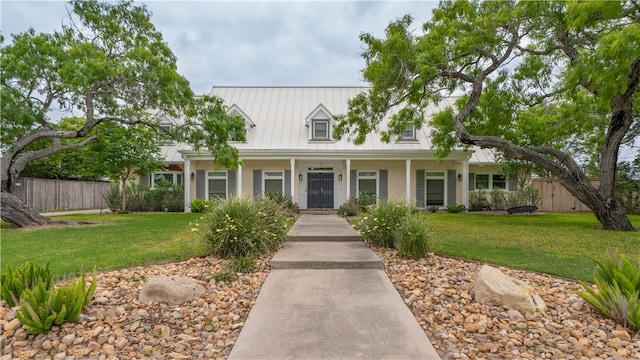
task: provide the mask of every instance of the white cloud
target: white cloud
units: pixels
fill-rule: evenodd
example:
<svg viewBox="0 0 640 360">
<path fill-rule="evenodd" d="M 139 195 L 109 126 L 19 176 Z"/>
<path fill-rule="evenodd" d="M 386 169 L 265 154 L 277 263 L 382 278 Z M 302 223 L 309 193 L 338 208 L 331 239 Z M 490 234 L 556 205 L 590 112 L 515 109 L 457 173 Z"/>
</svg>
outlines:
<svg viewBox="0 0 640 360">
<path fill-rule="evenodd" d="M 428 18 L 436 2 L 429 1 L 235 1 L 144 1 L 152 14 L 152 20 L 178 59 L 178 71 L 190 81 L 195 93 L 206 93 L 215 85 L 361 85 L 361 70 L 365 65 L 359 54 L 364 50 L 358 36 L 364 32 L 383 37 L 386 24 L 408 13 L 416 19 L 416 29 Z M 0 2 L 2 32 L 3 36 L 24 31 L 30 27 L 42 32 L 50 32 L 59 28 L 66 14 L 65 3 L 60 1 L 4 1 Z"/>
</svg>

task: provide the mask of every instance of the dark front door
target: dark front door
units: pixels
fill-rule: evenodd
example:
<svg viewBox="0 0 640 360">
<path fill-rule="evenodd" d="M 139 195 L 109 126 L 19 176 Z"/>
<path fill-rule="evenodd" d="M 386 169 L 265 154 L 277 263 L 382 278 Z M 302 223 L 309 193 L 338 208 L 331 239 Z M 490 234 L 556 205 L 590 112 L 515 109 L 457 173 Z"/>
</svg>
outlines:
<svg viewBox="0 0 640 360">
<path fill-rule="evenodd" d="M 333 188 L 334 186 L 333 173 L 309 173 L 307 177 L 308 179 L 307 190 L 308 201 L 307 208 L 333 208 Z"/>
</svg>

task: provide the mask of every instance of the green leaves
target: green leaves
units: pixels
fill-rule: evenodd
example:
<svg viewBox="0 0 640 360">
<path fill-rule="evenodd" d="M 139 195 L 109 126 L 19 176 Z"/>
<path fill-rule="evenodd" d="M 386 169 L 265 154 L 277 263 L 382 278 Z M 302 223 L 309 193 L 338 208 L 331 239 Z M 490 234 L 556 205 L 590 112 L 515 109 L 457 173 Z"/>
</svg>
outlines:
<svg viewBox="0 0 640 360">
<path fill-rule="evenodd" d="M 45 284 L 40 283 L 35 288 L 25 290 L 22 294 L 20 302 L 20 308 L 16 312 L 16 316 L 22 324 L 27 325 L 27 333 L 32 334 L 41 334 L 48 333 L 53 325 L 61 325 L 66 322 L 72 322 L 77 321 L 82 310 L 92 300 L 96 287 L 96 273 L 94 268 L 92 282 L 87 289 L 84 275 L 76 281 L 60 287 L 56 289 L 52 288 L 47 288 Z"/>
<path fill-rule="evenodd" d="M 46 289 L 50 289 L 53 285 L 53 274 L 49 267 L 48 263 L 44 268 L 36 264 L 28 262 L 14 270 L 9 263 L 6 265 L 0 280 L 0 298 L 4 300 L 11 307 L 16 306 L 25 290 L 36 288 L 41 285 Z"/>
<path fill-rule="evenodd" d="M 611 261 L 603 262 L 593 259 L 597 265 L 598 277 L 594 277 L 594 282 L 598 289 L 597 292 L 584 282 L 579 282 L 585 291 L 576 293 L 597 310 L 607 317 L 633 330 L 640 330 L 640 265 L 637 261 L 633 262 L 621 254 L 619 261 Z"/>
</svg>

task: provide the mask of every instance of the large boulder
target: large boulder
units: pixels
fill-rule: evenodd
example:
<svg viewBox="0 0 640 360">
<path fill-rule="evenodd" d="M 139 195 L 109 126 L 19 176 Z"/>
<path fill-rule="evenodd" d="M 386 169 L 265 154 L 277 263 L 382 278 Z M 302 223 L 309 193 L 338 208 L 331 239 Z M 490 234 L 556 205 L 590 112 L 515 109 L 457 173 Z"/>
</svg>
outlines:
<svg viewBox="0 0 640 360">
<path fill-rule="evenodd" d="M 536 311 L 545 312 L 547 308 L 546 304 L 533 288 L 527 284 L 517 279 L 511 278 L 496 268 L 485 265 L 480 270 L 477 276 L 473 292 L 476 301 L 483 304 L 490 305 L 506 306 L 513 309 L 528 312 L 534 312 Z"/>
<path fill-rule="evenodd" d="M 171 305 L 179 305 L 198 298 L 205 292 L 205 288 L 199 284 L 193 279 L 188 277 L 174 276 L 156 276 L 148 279 L 143 286 L 139 295 L 140 302 L 156 302 L 165 303 Z"/>
</svg>

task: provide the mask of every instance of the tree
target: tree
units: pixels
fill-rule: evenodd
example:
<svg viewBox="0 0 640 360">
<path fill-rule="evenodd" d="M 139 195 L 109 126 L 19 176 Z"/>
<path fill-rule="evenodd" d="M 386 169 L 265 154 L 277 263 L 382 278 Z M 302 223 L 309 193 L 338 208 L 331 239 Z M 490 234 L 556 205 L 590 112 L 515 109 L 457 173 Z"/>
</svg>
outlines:
<svg viewBox="0 0 640 360">
<path fill-rule="evenodd" d="M 140 124 L 133 125 L 126 128 L 110 123 L 104 123 L 101 127 L 97 141 L 89 146 L 95 155 L 92 160 L 92 167 L 96 169 L 95 172 L 101 172 L 110 178 L 120 182 L 121 190 L 121 210 L 126 211 L 126 184 L 135 174 L 147 174 L 163 166 L 165 162 L 161 155 L 158 143 L 159 139 L 158 134 L 151 129 Z"/>
<path fill-rule="evenodd" d="M 512 1 L 484 2 L 462 0 L 441 2 L 418 36 L 411 31 L 412 19 L 408 15 L 389 24 L 384 40 L 368 34 L 360 35 L 366 47 L 363 56 L 366 62 L 364 77 L 372 86 L 369 91 L 351 100 L 348 113 L 341 118 L 335 132 L 338 138 L 350 133 L 357 141 L 363 141 L 366 134 L 379 129 L 379 124 L 392 107 L 403 108 L 390 118 L 388 130 L 382 131 L 383 140 L 399 133 L 409 124 L 422 126 L 426 107 L 438 103 L 446 96 L 460 96 L 456 104 L 437 113 L 430 120 L 434 144 L 442 157 L 457 145 L 494 148 L 506 158 L 530 162 L 552 174 L 577 198 L 590 208 L 606 230 L 633 230 L 624 208 L 614 197 L 618 153 L 621 145 L 637 139 L 640 128 L 638 107 L 640 74 L 640 4 L 636 1 L 606 2 Z M 598 187 L 592 187 L 580 163 L 596 154 L 601 182 Z"/>
<path fill-rule="evenodd" d="M 61 151 L 50 156 L 33 161 L 26 165 L 20 176 L 26 176 L 39 178 L 58 179 L 79 179 L 87 181 L 93 181 L 101 179 L 106 175 L 98 168 L 91 167 L 92 160 L 95 156 L 95 151 L 86 146 L 72 151 Z M 72 117 L 73 118 L 62 118 L 58 124 L 52 124 L 52 127 L 58 130 L 68 131 L 81 129 L 85 119 Z M 32 144 L 24 151 L 36 151 L 52 145 L 51 141 L 45 139 Z M 60 141 L 66 145 L 80 141 L 77 139 L 65 139 Z"/>
<path fill-rule="evenodd" d="M 244 140 L 244 126 L 241 120 L 227 115 L 226 110 L 220 99 L 208 97 L 195 97 L 186 79 L 177 72 L 176 59 L 150 20 L 150 14 L 144 6 L 134 6 L 130 0 L 114 3 L 74 0 L 69 3 L 67 22 L 62 29 L 51 34 L 37 33 L 32 29 L 13 36 L 11 43 L 1 47 L 0 64 L 3 74 L 1 81 L 2 158 L 0 164 L 2 219 L 18 226 L 46 225 L 51 220 L 30 210 L 10 192 L 17 176 L 30 162 L 61 152 L 78 149 L 96 140 L 95 128 L 104 123 L 112 123 L 125 128 L 136 125 L 158 129 L 159 124 L 153 113 L 159 111 L 169 116 L 186 118 L 185 124 L 172 134 L 176 139 L 189 142 L 198 150 L 204 147 L 211 151 L 219 164 L 233 168 L 238 164 L 237 150 L 226 143 L 229 139 Z M 81 113 L 82 125 L 78 130 L 57 130 L 55 114 L 59 112 Z M 29 147 L 40 141 L 48 142 L 47 146 L 35 149 Z"/>
</svg>

